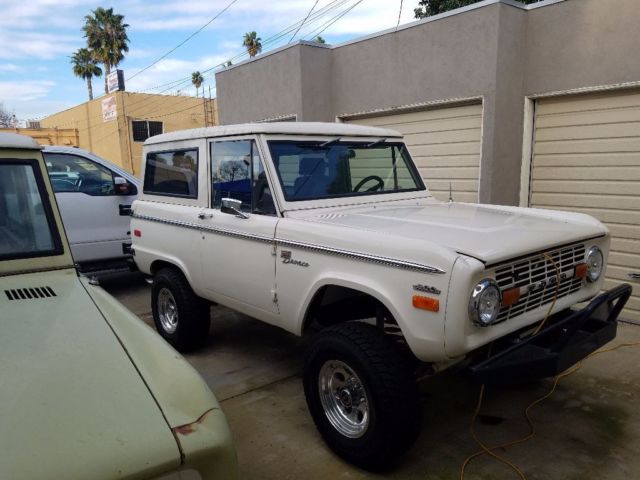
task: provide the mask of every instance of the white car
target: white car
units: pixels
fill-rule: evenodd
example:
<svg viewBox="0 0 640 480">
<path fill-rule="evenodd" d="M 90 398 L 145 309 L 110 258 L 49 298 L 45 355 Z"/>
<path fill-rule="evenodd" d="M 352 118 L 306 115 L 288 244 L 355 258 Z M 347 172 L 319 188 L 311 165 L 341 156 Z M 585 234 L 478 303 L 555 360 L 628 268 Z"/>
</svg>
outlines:
<svg viewBox="0 0 640 480">
<path fill-rule="evenodd" d="M 145 163 L 143 192 L 133 206 L 132 224 L 134 257 L 139 269 L 153 277 L 152 306 L 155 325 L 162 336 L 179 349 L 193 348 L 209 335 L 209 302 L 222 304 L 298 335 L 313 333 L 304 368 L 304 386 L 309 410 L 325 441 L 341 456 L 368 469 L 384 466 L 409 448 L 419 432 L 421 411 L 415 379 L 420 374 L 437 371 L 470 358 L 470 375 L 485 384 L 521 382 L 556 375 L 616 336 L 617 316 L 631 293 L 627 284 L 600 295 L 610 240 L 606 227 L 590 216 L 563 212 L 437 201 L 428 191 L 399 133 L 389 130 L 334 123 L 267 123 L 225 126 L 170 133 L 147 139 L 144 148 Z M 586 309 L 572 309 L 577 303 L 594 298 Z"/>
<path fill-rule="evenodd" d="M 130 208 L 137 195 L 140 181 L 134 176 L 107 161 L 85 150 L 72 147 L 49 146 L 44 148 L 43 153 L 69 241 L 74 260 L 83 272 L 127 267 L 130 263 Z"/>
</svg>

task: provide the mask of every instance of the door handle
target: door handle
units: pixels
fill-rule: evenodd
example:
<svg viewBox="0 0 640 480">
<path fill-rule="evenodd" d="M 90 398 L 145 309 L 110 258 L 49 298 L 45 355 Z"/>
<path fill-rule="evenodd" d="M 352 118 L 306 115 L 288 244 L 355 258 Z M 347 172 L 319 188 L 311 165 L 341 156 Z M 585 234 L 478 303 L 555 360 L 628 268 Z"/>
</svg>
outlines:
<svg viewBox="0 0 640 480">
<path fill-rule="evenodd" d="M 213 214 L 209 213 L 201 212 L 198 214 L 198 218 L 202 220 L 207 219 L 209 219 L 213 218 Z"/>
<path fill-rule="evenodd" d="M 631 279 L 636 280 L 640 280 L 640 273 L 635 273 L 629 273 L 628 275 Z"/>
</svg>

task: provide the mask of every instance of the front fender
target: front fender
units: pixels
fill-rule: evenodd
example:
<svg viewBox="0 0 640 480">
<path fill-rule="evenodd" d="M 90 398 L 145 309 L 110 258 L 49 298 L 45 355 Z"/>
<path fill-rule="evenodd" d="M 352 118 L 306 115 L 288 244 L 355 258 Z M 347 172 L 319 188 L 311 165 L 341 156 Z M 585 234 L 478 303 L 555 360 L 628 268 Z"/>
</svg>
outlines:
<svg viewBox="0 0 640 480">
<path fill-rule="evenodd" d="M 383 285 L 374 285 L 362 283 L 363 279 L 356 276 L 343 273 L 343 275 L 338 275 L 330 277 L 324 277 L 320 279 L 316 279 L 315 283 L 308 289 L 303 304 L 298 312 L 295 330 L 296 335 L 302 335 L 304 328 L 308 310 L 313 300 L 317 294 L 323 287 L 330 286 L 336 286 L 348 288 L 362 292 L 367 294 L 381 302 L 395 318 L 398 318 L 400 313 L 395 307 L 389 297 L 383 293 Z"/>
</svg>

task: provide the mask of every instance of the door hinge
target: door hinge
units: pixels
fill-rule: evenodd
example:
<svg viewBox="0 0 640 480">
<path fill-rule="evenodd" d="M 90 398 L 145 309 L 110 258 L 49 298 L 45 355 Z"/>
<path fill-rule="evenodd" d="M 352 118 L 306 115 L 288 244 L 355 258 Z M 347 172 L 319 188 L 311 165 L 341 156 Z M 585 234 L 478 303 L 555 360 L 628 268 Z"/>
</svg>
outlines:
<svg viewBox="0 0 640 480">
<path fill-rule="evenodd" d="M 274 289 L 271 290 L 272 298 L 273 303 L 277 303 L 278 301 L 277 291 Z"/>
<path fill-rule="evenodd" d="M 275 243 L 272 244 L 271 254 L 272 256 L 276 256 L 277 254 L 277 244 Z"/>
</svg>

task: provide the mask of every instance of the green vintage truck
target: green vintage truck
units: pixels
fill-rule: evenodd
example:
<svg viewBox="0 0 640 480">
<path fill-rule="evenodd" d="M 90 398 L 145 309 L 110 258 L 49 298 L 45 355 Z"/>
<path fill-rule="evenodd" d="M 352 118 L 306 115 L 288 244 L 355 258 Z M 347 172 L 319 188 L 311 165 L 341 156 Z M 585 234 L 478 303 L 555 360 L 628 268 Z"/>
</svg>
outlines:
<svg viewBox="0 0 640 480">
<path fill-rule="evenodd" d="M 0 340 L 0 479 L 70 479 L 159 478 L 164 480 L 193 478 L 224 480 L 237 478 L 237 461 L 225 416 L 209 388 L 191 366 L 159 336 L 100 288 L 77 274 L 52 190 L 39 145 L 29 137 L 2 133 L 0 139 Z"/>
</svg>

